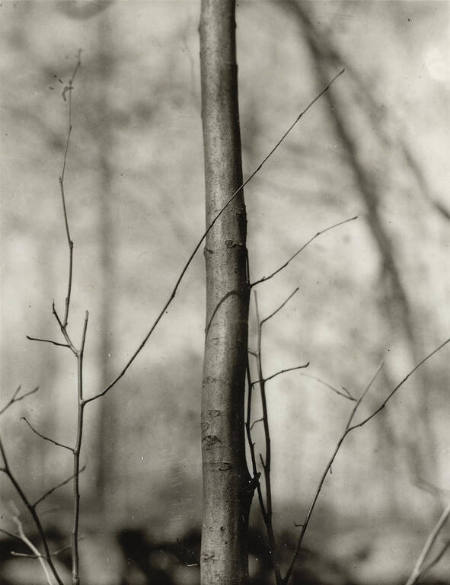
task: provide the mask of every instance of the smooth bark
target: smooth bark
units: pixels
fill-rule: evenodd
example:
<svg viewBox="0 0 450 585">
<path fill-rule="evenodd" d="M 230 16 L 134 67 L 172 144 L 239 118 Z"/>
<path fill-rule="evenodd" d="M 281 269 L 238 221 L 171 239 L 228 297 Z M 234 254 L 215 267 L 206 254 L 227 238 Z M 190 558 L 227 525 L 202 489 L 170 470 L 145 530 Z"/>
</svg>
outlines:
<svg viewBox="0 0 450 585">
<path fill-rule="evenodd" d="M 253 491 L 245 459 L 244 418 L 245 380 L 247 353 L 249 286 L 247 274 L 246 215 L 243 193 L 239 192 L 207 235 L 205 249 L 207 301 L 206 314 L 206 332 L 202 400 L 203 519 L 201 559 L 201 585 L 236 585 L 246 583 L 248 570 L 247 537 L 249 508 Z M 242 183 L 241 150 L 238 104 L 235 29 L 235 2 L 230 0 L 202 0 L 200 28 L 200 46 L 206 201 L 206 223 L 208 227 Z"/>
</svg>

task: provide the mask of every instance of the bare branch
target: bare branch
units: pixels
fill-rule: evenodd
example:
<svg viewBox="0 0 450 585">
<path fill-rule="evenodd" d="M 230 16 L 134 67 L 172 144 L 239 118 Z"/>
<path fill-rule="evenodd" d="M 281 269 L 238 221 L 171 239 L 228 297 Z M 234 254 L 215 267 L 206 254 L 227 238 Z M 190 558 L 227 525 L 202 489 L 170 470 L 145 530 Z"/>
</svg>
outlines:
<svg viewBox="0 0 450 585">
<path fill-rule="evenodd" d="M 30 391 L 27 392 L 19 396 L 19 393 L 21 389 L 21 388 L 20 384 L 9 400 L 0 410 L 0 416 L 10 407 L 15 403 L 20 401 L 29 396 L 35 393 L 39 390 L 39 387 L 36 387 Z"/>
<path fill-rule="evenodd" d="M 72 92 L 74 88 L 73 84 L 76 76 L 81 65 L 81 50 L 78 54 L 78 59 L 71 77 L 68 83 L 64 88 L 62 95 L 65 102 L 68 93 L 68 126 L 61 173 L 59 179 L 60 190 L 66 235 L 69 253 L 69 265 L 67 291 L 65 301 L 65 308 L 63 322 L 64 329 L 67 327 L 69 315 L 73 274 L 73 252 L 74 244 L 71 238 L 66 202 L 64 181 L 69 147 L 72 130 Z"/>
<path fill-rule="evenodd" d="M 45 532 L 39 517 L 35 509 L 30 502 L 24 491 L 10 468 L 9 464 L 3 443 L 0 436 L 0 453 L 2 457 L 4 467 L 0 470 L 8 477 L 16 492 L 32 518 L 42 543 L 44 550 L 44 556 L 52 574 L 58 585 L 64 585 L 62 580 L 53 562 L 49 548 Z"/>
<path fill-rule="evenodd" d="M 318 232 L 302 245 L 287 261 L 267 276 L 264 276 L 249 285 L 254 287 L 263 282 L 270 280 L 283 270 L 310 244 L 317 238 L 321 235 L 340 226 L 355 220 L 358 219 L 358 216 L 354 216 L 332 225 Z"/>
<path fill-rule="evenodd" d="M 315 492 L 304 521 L 298 538 L 296 548 L 285 576 L 282 583 L 287 584 L 291 576 L 297 559 L 307 530 L 313 513 L 321 492 L 327 476 L 351 428 L 351 424 L 358 409 L 363 400 L 372 386 L 382 368 L 383 364 L 380 364 L 361 395 L 355 404 L 348 418 L 344 431 L 339 439 L 333 452 L 322 474 L 318 485 Z"/>
<path fill-rule="evenodd" d="M 346 71 L 342 68 L 311 101 L 301 113 L 296 118 L 269 152 L 263 159 L 255 169 L 235 192 L 233 192 L 226 203 L 213 219 L 195 246 L 183 267 L 168 297 L 147 333 L 141 342 L 126 363 L 120 372 L 104 390 L 85 400 L 86 404 L 99 398 L 106 394 L 121 380 L 142 350 L 151 336 L 174 299 L 177 293 L 179 287 L 188 269 L 201 246 L 209 233 L 216 223 L 232 202 L 250 182 L 272 156 L 302 118 L 312 107 L 329 89 L 334 82 Z"/>
<path fill-rule="evenodd" d="M 361 404 L 379 372 L 381 369 L 382 363 L 378 368 L 375 374 L 362 394 L 358 399 L 349 417 L 344 431 L 339 440 L 322 476 L 305 519 L 305 522 L 300 534 L 294 554 L 283 582 L 286 585 L 290 578 L 304 538 L 309 522 L 327 475 L 343 443 L 348 435 L 353 431 L 364 426 L 385 408 L 391 398 L 410 377 L 426 362 L 446 346 L 450 341 L 450 337 L 430 353 L 417 364 L 395 387 L 388 395 L 381 405 L 370 415 L 365 418 L 359 423 L 352 425 L 355 416 Z"/>
<path fill-rule="evenodd" d="M 49 343 L 56 346 L 61 347 L 70 348 L 68 344 L 65 344 L 57 342 L 53 340 L 32 337 L 26 334 L 26 338 L 31 341 Z"/>
<path fill-rule="evenodd" d="M 281 303 L 282 304 L 270 314 L 266 317 L 260 321 L 260 325 L 262 328 L 262 325 L 268 321 L 281 311 L 286 305 L 295 295 L 299 290 L 299 286 Z M 256 300 L 256 295 L 255 298 Z"/>
<path fill-rule="evenodd" d="M 267 382 L 282 374 L 297 370 L 302 369 L 309 367 L 310 363 L 311 362 L 307 362 L 307 363 L 302 365 L 289 368 L 283 369 L 267 377 L 263 380 L 257 380 L 252 382 L 253 385 L 258 384 L 262 382 Z"/>
<path fill-rule="evenodd" d="M 23 526 L 18 515 L 17 515 L 13 517 L 13 519 L 17 526 L 21 540 L 25 543 L 32 552 L 35 558 L 39 560 L 47 581 L 49 585 L 53 585 L 49 570 L 46 564 L 46 559 L 39 551 L 33 543 L 29 540 L 24 531 Z"/>
<path fill-rule="evenodd" d="M 430 571 L 433 567 L 437 565 L 444 556 L 447 551 L 450 547 L 450 540 L 447 540 L 444 544 L 440 551 L 437 554 L 432 561 L 430 561 L 420 572 L 419 578 L 420 576 L 420 578 Z"/>
<path fill-rule="evenodd" d="M 271 439 L 265 383 L 265 377 L 263 373 L 262 332 L 263 328 L 263 324 L 276 315 L 289 301 L 297 292 L 298 289 L 297 287 L 277 309 L 264 319 L 260 318 L 258 299 L 256 290 L 254 291 L 255 309 L 257 324 L 257 360 L 258 376 L 260 381 L 259 386 L 262 410 L 262 421 L 264 430 L 265 444 L 265 459 L 260 453 L 260 459 L 263 470 L 265 483 L 265 507 L 261 507 L 263 514 L 263 519 L 266 527 L 268 539 L 268 552 L 273 568 L 277 585 L 282 583 L 281 571 L 278 559 L 277 546 L 273 526 L 272 515 L 273 517 L 272 502 L 271 475 Z"/>
<path fill-rule="evenodd" d="M 255 425 L 260 422 L 263 422 L 264 419 L 262 418 L 263 417 L 259 418 L 253 421 L 250 426 L 250 430 L 252 430 Z"/>
<path fill-rule="evenodd" d="M 441 344 L 429 354 L 425 357 L 403 378 L 388 395 L 386 399 L 382 403 L 374 412 L 357 424 L 353 426 L 350 430 L 364 426 L 368 422 L 378 414 L 382 410 L 383 410 L 388 403 L 394 395 L 413 374 L 426 362 L 432 357 L 440 351 L 450 342 L 450 337 Z"/>
<path fill-rule="evenodd" d="M 66 485 L 71 481 L 74 479 L 75 475 L 73 474 L 58 484 L 47 491 L 31 505 L 33 506 L 31 507 L 35 508 L 54 492 L 60 488 Z M 86 468 L 86 465 L 85 465 L 79 470 L 78 475 L 82 473 Z"/>
<path fill-rule="evenodd" d="M 30 422 L 26 417 L 22 417 L 22 420 L 24 420 L 28 426 L 32 431 L 33 432 L 42 439 L 51 443 L 56 446 L 66 449 L 72 452 L 73 454 L 73 448 L 69 446 L 59 442 L 39 432 Z"/>
<path fill-rule="evenodd" d="M 315 376 L 303 373 L 300 374 L 300 375 L 308 378 L 314 380 L 320 384 L 324 386 L 340 396 L 347 399 L 351 401 L 356 401 L 356 397 L 355 399 L 346 388 L 342 387 L 344 391 L 343 392 L 332 385 Z"/>
<path fill-rule="evenodd" d="M 407 580 L 405 585 L 414 585 L 424 571 L 423 570 L 425 561 L 444 526 L 450 514 L 450 504 L 448 504 L 443 511 L 437 522 L 428 536 L 411 574 Z M 446 548 L 439 555 L 439 560 L 444 553 Z M 433 562 L 435 565 L 436 558 Z"/>
</svg>

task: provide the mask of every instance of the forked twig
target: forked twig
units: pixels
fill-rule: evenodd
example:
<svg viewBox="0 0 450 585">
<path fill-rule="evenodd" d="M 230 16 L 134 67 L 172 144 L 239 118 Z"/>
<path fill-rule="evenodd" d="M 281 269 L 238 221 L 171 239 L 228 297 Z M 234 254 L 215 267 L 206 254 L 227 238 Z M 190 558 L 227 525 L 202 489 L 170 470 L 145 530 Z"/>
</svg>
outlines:
<svg viewBox="0 0 450 585">
<path fill-rule="evenodd" d="M 3 443 L 0 436 L 0 453 L 3 461 L 3 465 L 0 469 L 8 478 L 25 507 L 33 520 L 42 543 L 44 550 L 44 554 L 42 555 L 45 559 L 52 574 L 58 585 L 64 585 L 62 580 L 53 562 L 45 532 L 40 519 L 34 507 L 26 495 L 11 469 L 9 463 Z"/>
<path fill-rule="evenodd" d="M 445 347 L 450 342 L 450 338 L 448 338 L 413 367 L 403 379 L 397 384 L 380 406 L 373 411 L 370 415 L 364 418 L 358 423 L 352 424 L 359 407 L 374 381 L 382 366 L 380 365 L 366 388 L 362 394 L 358 399 L 349 416 L 346 426 L 322 475 L 305 518 L 290 565 L 283 580 L 283 584 L 287 585 L 290 579 L 306 533 L 313 512 L 323 487 L 326 478 L 342 445 L 349 434 L 353 431 L 364 426 L 378 414 L 382 411 L 394 395 L 413 374 L 426 362 Z"/>
<path fill-rule="evenodd" d="M 19 394 L 21 389 L 21 385 L 19 385 L 11 397 L 8 401 L 0 410 L 0 416 L 6 412 L 13 404 L 18 402 L 35 393 L 39 390 L 39 387 L 35 387 L 35 388 L 19 396 Z"/>
</svg>

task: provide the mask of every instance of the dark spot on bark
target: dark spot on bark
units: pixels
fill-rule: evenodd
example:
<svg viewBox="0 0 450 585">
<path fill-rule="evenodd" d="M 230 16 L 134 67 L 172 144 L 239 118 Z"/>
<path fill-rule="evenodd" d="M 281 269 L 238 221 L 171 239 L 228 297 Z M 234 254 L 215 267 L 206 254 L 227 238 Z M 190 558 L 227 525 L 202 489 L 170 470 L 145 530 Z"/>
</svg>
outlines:
<svg viewBox="0 0 450 585">
<path fill-rule="evenodd" d="M 231 463 L 223 462 L 223 464 L 222 462 L 218 468 L 219 471 L 228 471 L 232 469 L 232 465 Z"/>
<path fill-rule="evenodd" d="M 205 435 L 202 439 L 202 443 L 204 443 L 207 450 L 211 449 L 216 445 L 222 442 L 221 441 L 216 435 Z"/>
<path fill-rule="evenodd" d="M 208 414 L 213 417 L 217 417 L 221 415 L 221 411 L 216 409 L 211 409 L 213 410 L 208 410 Z"/>
</svg>

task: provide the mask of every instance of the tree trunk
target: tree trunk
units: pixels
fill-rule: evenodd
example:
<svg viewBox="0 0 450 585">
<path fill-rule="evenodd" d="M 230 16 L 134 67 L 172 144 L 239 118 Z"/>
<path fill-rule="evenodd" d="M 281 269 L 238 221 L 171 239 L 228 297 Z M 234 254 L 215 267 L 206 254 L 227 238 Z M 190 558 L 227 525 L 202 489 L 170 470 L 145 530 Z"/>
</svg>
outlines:
<svg viewBox="0 0 450 585">
<path fill-rule="evenodd" d="M 241 191 L 227 207 L 208 234 L 205 249 L 207 301 L 206 314 L 206 332 L 202 400 L 203 518 L 201 561 L 201 585 L 241 585 L 246 582 L 248 571 L 247 539 L 249 510 L 252 494 L 245 457 L 244 418 L 245 378 L 247 355 L 249 288 L 247 273 L 246 229 L 246 213 L 243 194 Z M 239 123 L 235 34 L 235 0 L 201 0 L 200 45 L 206 200 L 206 225 L 209 226 L 242 183 L 241 150 Z"/>
</svg>

